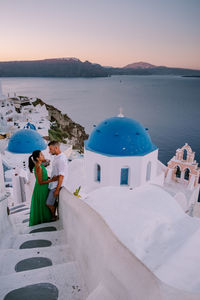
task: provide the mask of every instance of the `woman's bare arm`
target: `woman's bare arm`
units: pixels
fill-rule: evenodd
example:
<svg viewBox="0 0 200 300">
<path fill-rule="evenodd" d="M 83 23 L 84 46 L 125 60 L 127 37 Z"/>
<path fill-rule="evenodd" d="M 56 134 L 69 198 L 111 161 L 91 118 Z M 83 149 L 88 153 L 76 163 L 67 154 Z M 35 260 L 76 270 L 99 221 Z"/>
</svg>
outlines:
<svg viewBox="0 0 200 300">
<path fill-rule="evenodd" d="M 51 179 L 50 179 L 43 181 L 42 178 L 42 168 L 39 166 L 38 165 L 35 169 L 36 174 L 38 182 L 40 185 L 45 184 L 47 184 L 51 182 L 56 181 L 56 177 L 54 177 Z"/>
</svg>

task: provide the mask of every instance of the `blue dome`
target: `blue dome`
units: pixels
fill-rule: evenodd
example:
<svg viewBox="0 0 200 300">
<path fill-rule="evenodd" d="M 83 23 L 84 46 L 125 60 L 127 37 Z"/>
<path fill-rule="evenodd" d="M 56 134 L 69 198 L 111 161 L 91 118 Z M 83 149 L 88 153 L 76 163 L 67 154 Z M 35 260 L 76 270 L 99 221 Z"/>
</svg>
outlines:
<svg viewBox="0 0 200 300">
<path fill-rule="evenodd" d="M 149 135 L 146 129 L 138 122 L 132 119 L 125 117 L 112 117 L 100 123 L 92 132 L 89 138 L 85 143 L 85 149 L 91 151 L 110 156 L 143 156 L 157 149 L 157 147 L 153 144 Z"/>
<path fill-rule="evenodd" d="M 29 129 L 36 130 L 36 129 L 35 125 L 30 123 L 29 121 L 24 127 L 24 129 Z"/>
<path fill-rule="evenodd" d="M 8 144 L 8 151 L 15 153 L 31 153 L 36 150 L 42 150 L 46 149 L 47 146 L 44 140 L 38 132 L 34 130 L 30 129 L 22 129 L 13 134 Z"/>
</svg>

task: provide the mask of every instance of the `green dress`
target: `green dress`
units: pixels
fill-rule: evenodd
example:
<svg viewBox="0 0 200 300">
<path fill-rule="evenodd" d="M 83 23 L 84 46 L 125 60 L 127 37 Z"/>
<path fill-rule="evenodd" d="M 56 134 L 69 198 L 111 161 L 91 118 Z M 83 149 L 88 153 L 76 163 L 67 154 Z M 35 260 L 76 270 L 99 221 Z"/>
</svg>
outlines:
<svg viewBox="0 0 200 300">
<path fill-rule="evenodd" d="M 34 167 L 34 172 L 36 180 L 36 181 L 33 192 L 31 203 L 29 226 L 31 226 L 46 222 L 49 222 L 51 219 L 51 214 L 50 210 L 46 205 L 46 201 L 48 194 L 48 184 L 44 184 L 40 185 L 38 182 L 37 177 L 35 172 L 35 168 Z M 46 168 L 41 164 L 42 172 L 42 180 L 44 181 L 48 180 L 48 176 Z"/>
</svg>

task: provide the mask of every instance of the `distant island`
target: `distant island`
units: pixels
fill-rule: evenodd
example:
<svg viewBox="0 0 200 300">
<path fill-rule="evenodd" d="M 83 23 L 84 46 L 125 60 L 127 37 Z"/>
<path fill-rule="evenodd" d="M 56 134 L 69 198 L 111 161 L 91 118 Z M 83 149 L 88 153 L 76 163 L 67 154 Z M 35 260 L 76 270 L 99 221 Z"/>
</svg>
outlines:
<svg viewBox="0 0 200 300">
<path fill-rule="evenodd" d="M 49 59 L 30 61 L 20 61 L 0 62 L 0 77 L 105 77 L 110 76 L 105 68 L 98 64 L 93 64 L 88 61 L 82 62 L 78 59 L 74 58 L 65 58 L 61 59 Z"/>
<path fill-rule="evenodd" d="M 87 77 L 106 77 L 114 75 L 174 75 L 194 77 L 200 77 L 200 70 L 196 70 L 180 68 L 172 68 L 164 66 L 157 66 L 150 64 L 146 62 L 138 62 L 129 64 L 122 68 L 106 67 L 102 66 L 99 64 L 95 64 L 88 61 L 83 62 L 76 58 L 57 58 L 53 59 L 50 59 L 26 61 L 16 61 L 0 62 L 0 77 Z"/>
<path fill-rule="evenodd" d="M 127 65 L 122 68 L 108 68 L 108 71 L 113 75 L 162 75 L 166 75 L 187 76 L 200 76 L 200 70 L 187 69 L 183 68 L 175 68 L 163 66 L 156 66 L 151 64 L 147 62 L 136 62 Z"/>
<path fill-rule="evenodd" d="M 196 78 L 199 78 L 200 80 L 200 75 L 183 75 L 182 77 Z"/>
</svg>

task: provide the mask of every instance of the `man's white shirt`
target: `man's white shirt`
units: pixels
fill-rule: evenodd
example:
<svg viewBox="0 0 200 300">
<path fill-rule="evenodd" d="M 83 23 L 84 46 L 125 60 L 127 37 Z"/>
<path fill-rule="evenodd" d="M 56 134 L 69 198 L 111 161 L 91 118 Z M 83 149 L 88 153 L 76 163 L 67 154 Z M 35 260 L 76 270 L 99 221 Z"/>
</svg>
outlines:
<svg viewBox="0 0 200 300">
<path fill-rule="evenodd" d="M 52 166 L 51 179 L 54 175 L 55 176 L 61 175 L 65 177 L 64 178 L 61 187 L 66 186 L 67 179 L 68 175 L 68 160 L 65 154 L 63 153 L 59 153 L 61 154 L 56 155 L 53 161 Z M 56 181 L 54 182 L 49 183 L 49 189 L 53 189 L 57 187 L 58 182 Z"/>
</svg>

